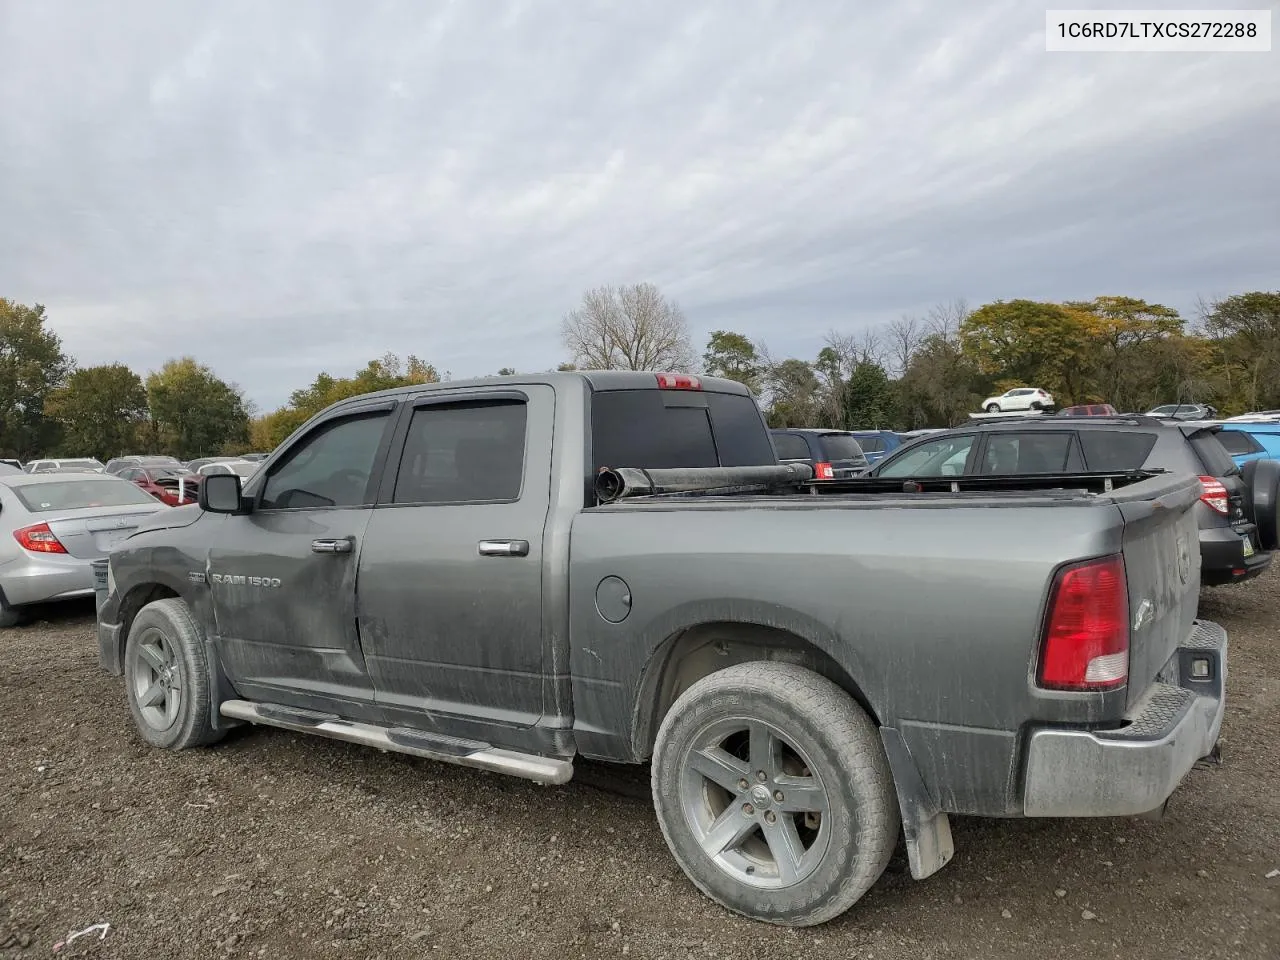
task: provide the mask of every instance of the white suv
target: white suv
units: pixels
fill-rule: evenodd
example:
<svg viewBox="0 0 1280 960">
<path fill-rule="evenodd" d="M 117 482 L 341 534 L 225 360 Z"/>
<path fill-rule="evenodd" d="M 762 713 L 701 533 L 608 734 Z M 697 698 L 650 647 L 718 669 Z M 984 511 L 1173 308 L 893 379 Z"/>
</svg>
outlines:
<svg viewBox="0 0 1280 960">
<path fill-rule="evenodd" d="M 983 409 L 989 413 L 1034 409 L 1044 409 L 1054 405 L 1053 397 L 1043 389 L 1022 387 L 1012 389 L 1001 395 L 987 398 L 983 403 Z"/>
</svg>

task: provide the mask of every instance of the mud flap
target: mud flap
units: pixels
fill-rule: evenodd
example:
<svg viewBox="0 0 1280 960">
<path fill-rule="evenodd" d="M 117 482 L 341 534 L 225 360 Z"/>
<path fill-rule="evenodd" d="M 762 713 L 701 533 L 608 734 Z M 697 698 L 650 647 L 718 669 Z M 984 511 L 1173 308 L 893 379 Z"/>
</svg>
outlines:
<svg viewBox="0 0 1280 960">
<path fill-rule="evenodd" d="M 245 725 L 245 721 L 228 717 L 220 713 L 221 702 L 238 698 L 238 694 L 223 668 L 216 644 L 213 639 L 206 637 L 204 643 L 210 688 L 209 692 L 210 722 L 213 730 L 226 730 Z"/>
<path fill-rule="evenodd" d="M 938 871 L 954 857 L 954 844 L 947 814 L 939 809 L 923 782 L 899 731 L 890 727 L 880 727 L 880 733 L 893 777 L 899 801 L 904 835 L 912 877 L 917 880 L 925 879 Z"/>
</svg>

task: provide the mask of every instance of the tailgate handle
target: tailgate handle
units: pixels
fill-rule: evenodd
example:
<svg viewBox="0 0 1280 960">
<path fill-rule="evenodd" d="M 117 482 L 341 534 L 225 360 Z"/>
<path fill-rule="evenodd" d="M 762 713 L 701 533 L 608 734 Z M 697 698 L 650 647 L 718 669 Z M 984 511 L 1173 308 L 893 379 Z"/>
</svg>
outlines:
<svg viewBox="0 0 1280 960">
<path fill-rule="evenodd" d="M 479 554 L 483 556 L 516 556 L 523 557 L 529 554 L 529 542 L 525 540 L 481 540 L 478 546 Z"/>
<path fill-rule="evenodd" d="M 349 536 L 344 538 L 314 539 L 311 543 L 311 552 L 316 553 L 350 553 L 354 545 L 354 538 Z"/>
</svg>

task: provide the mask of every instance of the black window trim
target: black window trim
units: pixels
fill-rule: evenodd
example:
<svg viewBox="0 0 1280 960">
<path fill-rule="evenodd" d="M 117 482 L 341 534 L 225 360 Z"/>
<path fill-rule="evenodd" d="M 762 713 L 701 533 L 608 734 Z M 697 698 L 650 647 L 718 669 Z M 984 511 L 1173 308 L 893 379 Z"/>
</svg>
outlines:
<svg viewBox="0 0 1280 960">
<path fill-rule="evenodd" d="M 507 388 L 501 389 L 475 388 L 443 391 L 426 395 L 415 395 L 401 403 L 389 441 L 384 469 L 373 505 L 375 509 L 423 508 L 518 503 L 523 496 L 528 468 L 528 411 L 532 401 L 529 394 L 523 390 Z M 483 402 L 492 400 L 521 402 L 526 408 L 525 436 L 522 452 L 520 484 L 515 498 L 495 500 L 413 501 L 395 502 L 394 493 L 407 443 L 408 434 L 414 413 L 420 409 L 436 406 Z"/>
<path fill-rule="evenodd" d="M 377 402 L 344 406 L 315 421 L 291 443 L 273 453 L 265 469 L 260 468 L 251 481 L 254 485 L 251 489 L 252 512 L 272 514 L 305 512 L 323 510 L 350 510 L 369 509 L 374 503 L 374 497 L 381 481 L 400 404 L 395 399 Z M 319 431 L 339 422 L 380 413 L 388 413 L 382 435 L 376 449 L 370 474 L 361 503 L 349 505 L 321 505 L 290 507 L 263 507 L 263 498 L 267 484 L 279 464 L 284 461 L 301 445 L 307 442 Z"/>
</svg>

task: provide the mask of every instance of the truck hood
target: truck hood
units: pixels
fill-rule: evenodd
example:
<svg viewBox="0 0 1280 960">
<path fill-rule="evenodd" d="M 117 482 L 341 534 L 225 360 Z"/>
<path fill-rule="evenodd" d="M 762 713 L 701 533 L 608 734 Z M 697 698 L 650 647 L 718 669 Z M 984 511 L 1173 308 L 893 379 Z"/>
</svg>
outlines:
<svg viewBox="0 0 1280 960">
<path fill-rule="evenodd" d="M 187 527 L 197 521 L 204 514 L 198 504 L 189 504 L 183 506 L 173 507 L 156 512 L 145 519 L 136 529 L 130 537 L 153 530 Z"/>
</svg>

